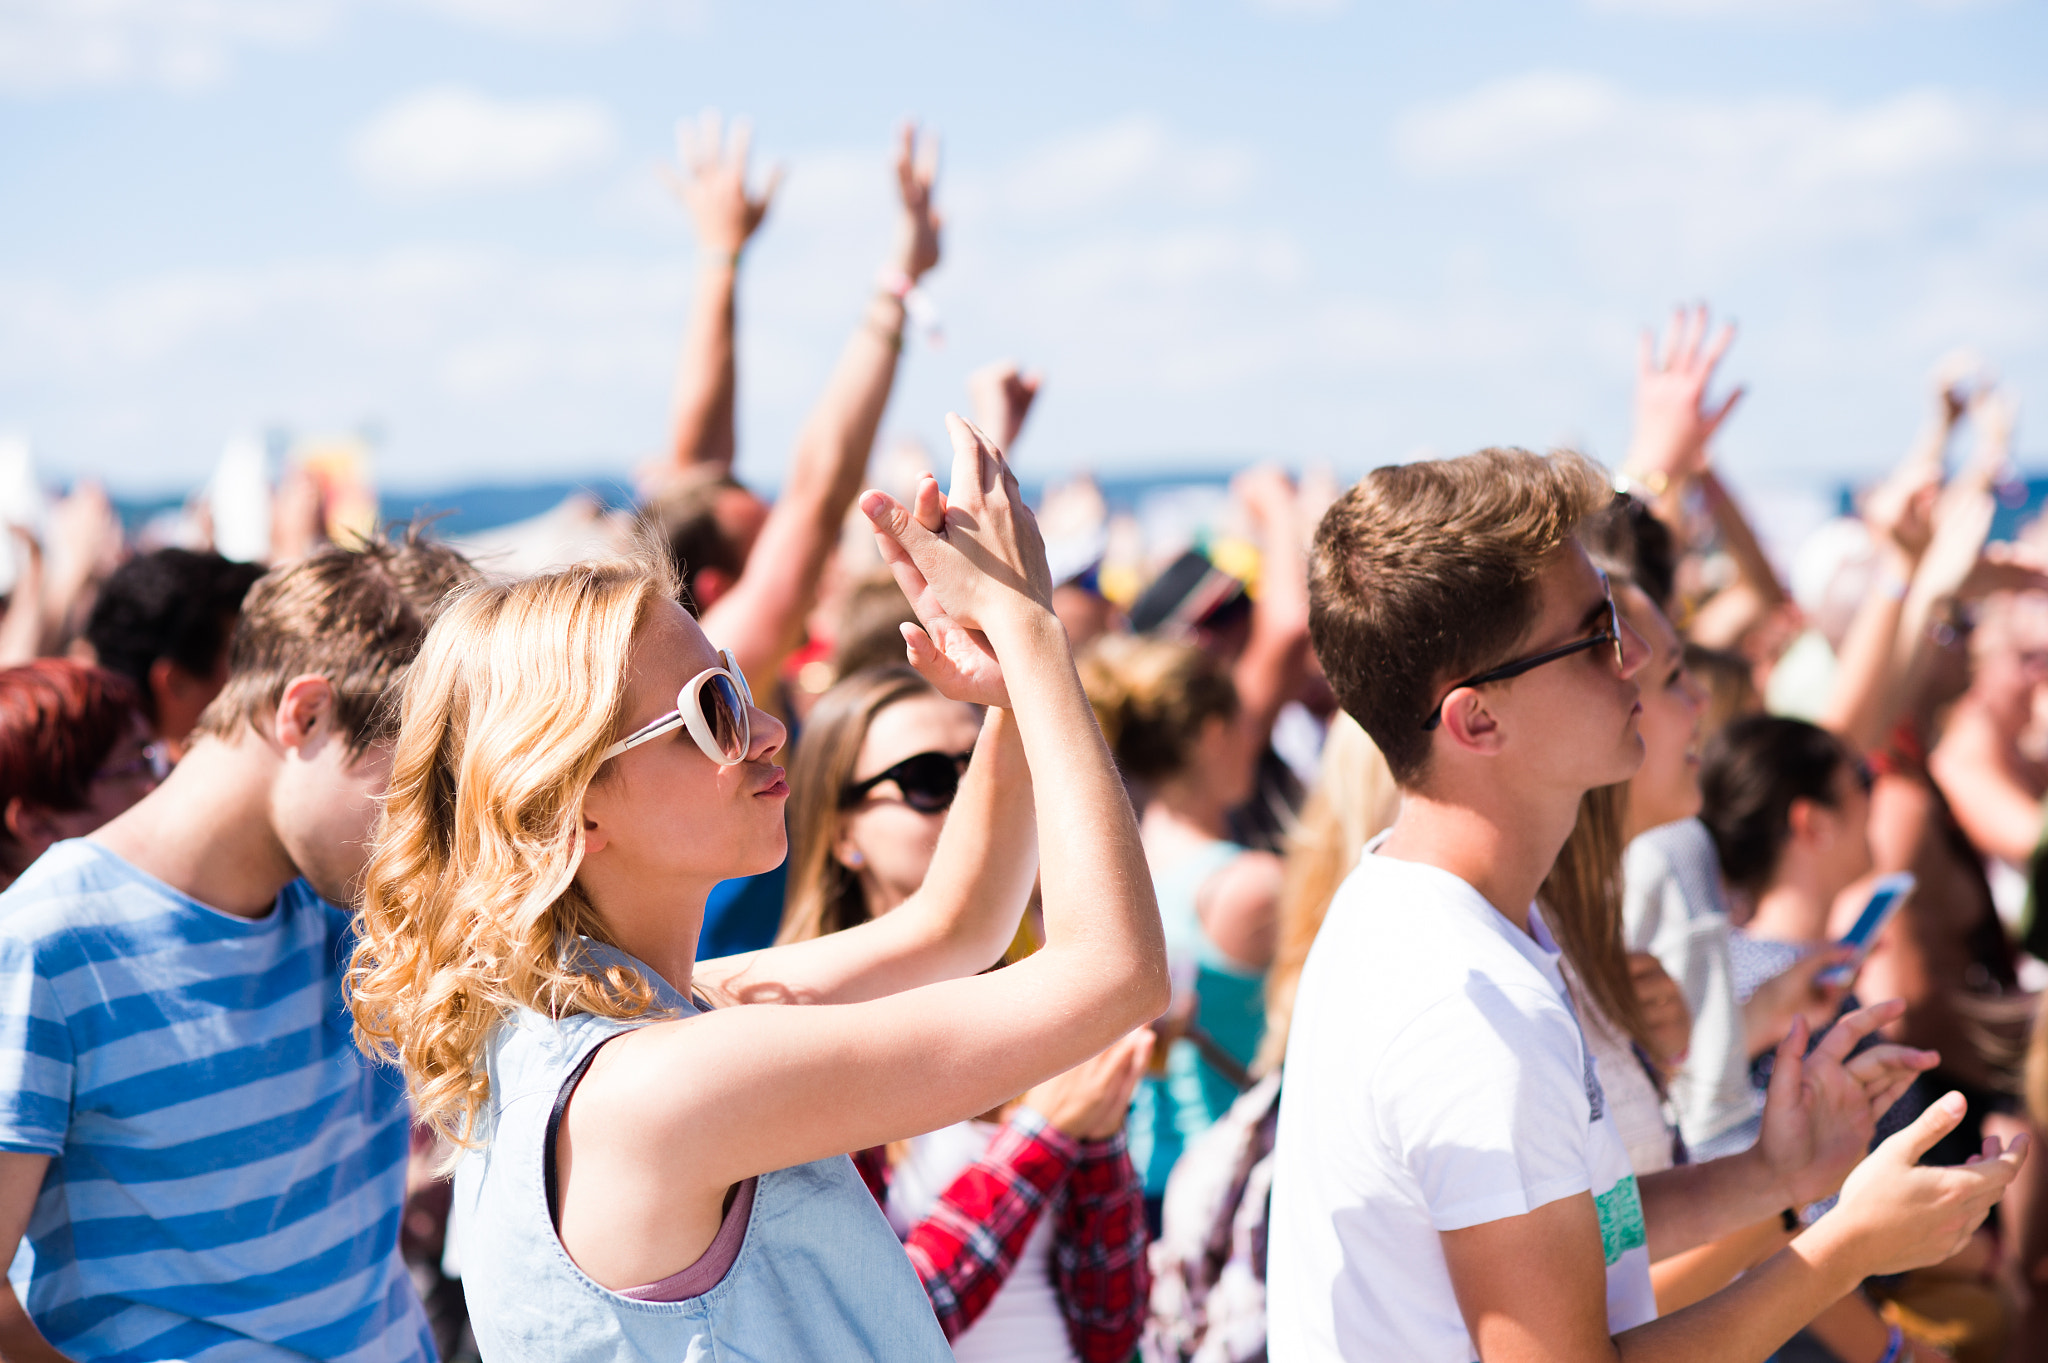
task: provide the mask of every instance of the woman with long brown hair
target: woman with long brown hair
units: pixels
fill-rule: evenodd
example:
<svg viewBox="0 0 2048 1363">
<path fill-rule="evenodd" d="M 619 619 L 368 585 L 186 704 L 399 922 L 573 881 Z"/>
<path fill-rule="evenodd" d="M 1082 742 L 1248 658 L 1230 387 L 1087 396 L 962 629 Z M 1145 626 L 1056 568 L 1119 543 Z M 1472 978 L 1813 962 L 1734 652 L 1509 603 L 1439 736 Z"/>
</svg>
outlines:
<svg viewBox="0 0 2048 1363">
<path fill-rule="evenodd" d="M 1029 1359 L 1036 1363 L 1125 1363 L 1136 1340 L 1148 1283 L 1140 1186 L 1124 1146 L 1123 1123 L 1151 1041 L 1142 1029 L 1087 1062 L 969 1120 L 855 1155 L 856 1163 L 902 1240 L 959 1360 Z M 949 698 L 909 667 L 884 667 L 848 675 L 816 701 L 791 764 L 791 867 L 781 943 L 806 942 L 844 931 L 898 910 L 925 882 L 982 722 L 978 709 Z M 1036 935 L 1028 924 L 1004 956 L 1010 962 L 1028 955 Z"/>
</svg>

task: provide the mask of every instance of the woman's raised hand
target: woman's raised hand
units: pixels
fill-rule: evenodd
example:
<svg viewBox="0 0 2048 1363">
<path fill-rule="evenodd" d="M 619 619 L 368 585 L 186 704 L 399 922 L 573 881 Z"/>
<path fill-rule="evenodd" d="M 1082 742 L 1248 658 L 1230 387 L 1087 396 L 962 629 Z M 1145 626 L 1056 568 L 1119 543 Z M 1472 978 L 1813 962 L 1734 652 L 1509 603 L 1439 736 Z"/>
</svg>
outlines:
<svg viewBox="0 0 2048 1363">
<path fill-rule="evenodd" d="M 955 453 L 951 496 L 941 493 L 932 475 L 922 477 L 910 509 L 877 489 L 864 493 L 859 504 L 875 526 L 880 550 L 923 625 L 904 627 L 911 663 L 951 697 L 986 704 L 1007 705 L 1007 693 L 988 633 L 1035 615 L 1049 614 L 1051 586 L 1042 540 L 1014 476 L 995 443 L 973 425 L 950 413 L 947 422 Z"/>
</svg>

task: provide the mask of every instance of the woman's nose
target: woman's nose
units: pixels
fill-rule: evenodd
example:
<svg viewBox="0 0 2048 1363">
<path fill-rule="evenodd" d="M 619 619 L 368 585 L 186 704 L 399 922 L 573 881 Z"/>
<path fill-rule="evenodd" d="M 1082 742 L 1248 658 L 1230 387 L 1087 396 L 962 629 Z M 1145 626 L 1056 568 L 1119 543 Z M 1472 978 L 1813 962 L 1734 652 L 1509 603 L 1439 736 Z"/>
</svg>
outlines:
<svg viewBox="0 0 2048 1363">
<path fill-rule="evenodd" d="M 756 706 L 752 706 L 749 725 L 751 740 L 747 757 L 748 761 L 766 761 L 779 751 L 787 741 L 787 730 L 782 720 Z"/>
</svg>

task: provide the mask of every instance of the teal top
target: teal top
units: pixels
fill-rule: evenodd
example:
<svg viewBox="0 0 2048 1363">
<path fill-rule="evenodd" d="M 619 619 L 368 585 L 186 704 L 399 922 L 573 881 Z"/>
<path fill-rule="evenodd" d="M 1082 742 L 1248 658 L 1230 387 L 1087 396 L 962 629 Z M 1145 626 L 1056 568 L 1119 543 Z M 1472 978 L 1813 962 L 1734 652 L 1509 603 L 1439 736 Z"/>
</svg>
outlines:
<svg viewBox="0 0 2048 1363">
<path fill-rule="evenodd" d="M 1210 879 L 1248 849 L 1219 839 L 1168 869 L 1154 868 L 1153 877 L 1169 953 L 1196 961 L 1194 1022 L 1241 1065 L 1250 1066 L 1264 1031 L 1264 972 L 1248 971 L 1224 955 L 1202 930 L 1197 911 L 1200 892 Z M 1239 1096 L 1239 1090 L 1202 1058 L 1192 1042 L 1181 1038 L 1168 1049 L 1163 1077 L 1146 1076 L 1137 1090 L 1128 1128 L 1130 1153 L 1149 1197 L 1162 1196 L 1170 1173 L 1187 1142 L 1217 1120 Z"/>
</svg>

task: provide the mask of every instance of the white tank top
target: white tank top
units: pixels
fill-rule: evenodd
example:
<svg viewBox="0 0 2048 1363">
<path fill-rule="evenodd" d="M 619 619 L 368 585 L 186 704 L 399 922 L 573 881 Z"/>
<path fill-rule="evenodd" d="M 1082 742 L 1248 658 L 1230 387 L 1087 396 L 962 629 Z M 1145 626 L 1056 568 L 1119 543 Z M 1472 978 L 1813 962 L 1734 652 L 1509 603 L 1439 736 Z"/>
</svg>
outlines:
<svg viewBox="0 0 2048 1363">
<path fill-rule="evenodd" d="M 1010 1274 L 977 1320 L 952 1342 L 956 1359 L 968 1363 L 1077 1363 L 1052 1277 L 1055 1210 L 1047 1204 L 1028 1237 Z M 886 1214 L 900 1238 L 905 1236 L 935 1208 L 941 1194 L 966 1167 L 983 1157 L 1000 1128 L 991 1122 L 967 1121 L 912 1139 L 907 1156 L 892 1172 Z"/>
</svg>

